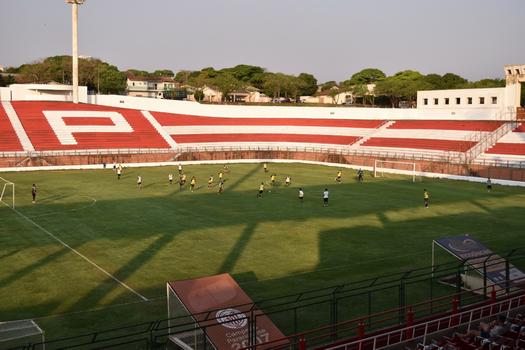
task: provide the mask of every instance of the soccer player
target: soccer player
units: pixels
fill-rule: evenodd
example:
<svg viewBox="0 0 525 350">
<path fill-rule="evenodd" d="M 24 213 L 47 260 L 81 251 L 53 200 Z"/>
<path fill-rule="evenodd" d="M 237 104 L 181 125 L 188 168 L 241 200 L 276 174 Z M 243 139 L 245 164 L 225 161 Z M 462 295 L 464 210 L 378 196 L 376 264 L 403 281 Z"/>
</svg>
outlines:
<svg viewBox="0 0 525 350">
<path fill-rule="evenodd" d="M 181 191 L 183 186 L 185 182 L 184 176 L 185 175 L 179 177 L 179 191 Z"/>
<path fill-rule="evenodd" d="M 218 174 L 219 181 L 221 181 L 223 178 L 223 173 L 221 170 Z"/>
<path fill-rule="evenodd" d="M 182 174 L 183 168 L 182 169 L 182 164 L 180 163 L 179 162 L 178 169 L 179 174 Z"/>
<path fill-rule="evenodd" d="M 336 182 L 341 183 L 342 173 L 340 170 L 337 172 L 336 180 L 335 178 Z"/>
<path fill-rule="evenodd" d="M 213 182 L 214 180 L 212 175 L 210 175 L 208 182 L 208 188 L 212 188 L 213 184 Z"/>
<path fill-rule="evenodd" d="M 224 187 L 224 182 L 225 181 L 221 180 L 219 182 L 218 194 L 219 194 L 223 193 Z"/>
<path fill-rule="evenodd" d="M 329 192 L 327 188 L 326 187 L 323 193 L 323 206 L 326 207 L 328 206 Z"/>
<path fill-rule="evenodd" d="M 117 170 L 117 179 L 120 180 L 122 171 L 120 167 L 118 167 Z"/>
<path fill-rule="evenodd" d="M 259 187 L 259 190 L 257 196 L 257 198 L 262 198 L 262 197 L 264 190 L 264 184 L 262 181 Z"/>
<path fill-rule="evenodd" d="M 172 185 L 173 181 L 173 177 L 172 173 L 169 173 L 168 178 L 169 184 Z"/>
<path fill-rule="evenodd" d="M 274 186 L 275 184 L 276 175 L 274 174 L 272 174 L 271 177 L 271 185 Z"/>
<path fill-rule="evenodd" d="M 141 189 L 142 182 L 142 178 L 139 174 L 139 176 L 137 176 L 137 185 L 138 189 Z"/>
<path fill-rule="evenodd" d="M 290 176 L 287 176 L 285 180 L 285 186 L 289 186 L 291 184 L 291 180 Z"/>
<path fill-rule="evenodd" d="M 486 184 L 487 188 L 487 191 L 490 193 L 492 189 L 492 183 L 490 177 L 488 177 L 487 180 Z"/>
<path fill-rule="evenodd" d="M 424 190 L 423 196 L 424 198 L 424 207 L 427 208 L 429 207 L 429 201 L 430 197 L 429 193 L 425 188 Z"/>
<path fill-rule="evenodd" d="M 33 204 L 37 202 L 36 201 L 37 189 L 35 184 L 32 184 L 32 190 L 31 188 L 32 198 L 32 202 Z"/>
<path fill-rule="evenodd" d="M 358 180 L 359 182 L 363 182 L 363 171 L 360 167 L 358 170 Z"/>
<path fill-rule="evenodd" d="M 229 168 L 227 164 L 225 164 L 223 168 L 223 169 L 225 173 L 229 173 Z"/>
<path fill-rule="evenodd" d="M 263 164 L 263 168 L 265 173 L 269 172 L 268 171 L 267 164 L 266 162 L 264 163 Z"/>
<path fill-rule="evenodd" d="M 301 203 L 303 203 L 304 197 L 304 193 L 302 188 L 300 188 L 298 193 L 298 197 Z"/>
<path fill-rule="evenodd" d="M 190 182 L 190 186 L 191 192 L 193 192 L 196 184 L 196 180 L 195 176 L 193 176 Z"/>
<path fill-rule="evenodd" d="M 182 174 L 181 178 L 182 184 L 183 186 L 185 184 L 186 180 L 186 174 Z"/>
</svg>

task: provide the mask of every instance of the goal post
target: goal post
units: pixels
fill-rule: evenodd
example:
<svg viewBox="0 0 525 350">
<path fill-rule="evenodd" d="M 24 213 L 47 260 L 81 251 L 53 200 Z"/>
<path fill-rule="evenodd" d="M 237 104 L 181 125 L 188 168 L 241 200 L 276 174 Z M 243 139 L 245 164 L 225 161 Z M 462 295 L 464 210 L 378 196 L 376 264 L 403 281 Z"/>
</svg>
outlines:
<svg viewBox="0 0 525 350">
<path fill-rule="evenodd" d="M 385 173 L 398 174 L 409 175 L 414 183 L 420 178 L 420 173 L 418 164 L 414 162 L 403 161 L 399 161 L 381 160 L 375 159 L 374 164 L 374 177 L 383 177 Z"/>
<path fill-rule="evenodd" d="M 1 177 L 0 178 L 0 202 L 13 209 L 15 209 L 15 184 L 12 182 Z"/>
</svg>

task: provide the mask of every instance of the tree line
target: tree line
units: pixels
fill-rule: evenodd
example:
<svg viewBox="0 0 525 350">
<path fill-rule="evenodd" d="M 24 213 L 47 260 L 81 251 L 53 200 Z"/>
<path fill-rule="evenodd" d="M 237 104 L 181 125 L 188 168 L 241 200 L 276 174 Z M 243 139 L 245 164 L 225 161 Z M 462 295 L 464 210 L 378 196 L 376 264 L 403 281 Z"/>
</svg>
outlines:
<svg viewBox="0 0 525 350">
<path fill-rule="evenodd" d="M 314 75 L 307 73 L 295 75 L 267 71 L 264 67 L 242 64 L 233 67 L 218 69 L 207 67 L 197 71 L 183 70 L 176 73 L 168 69 L 162 69 L 149 72 L 143 70 L 131 69 L 122 72 L 115 66 L 96 58 L 79 58 L 79 83 L 88 87 L 88 90 L 106 94 L 118 94 L 125 93 L 127 75 L 150 78 L 163 77 L 171 77 L 178 83 L 181 89 L 190 89 L 189 93 L 194 93 L 197 101 L 203 98 L 202 88 L 206 86 L 219 90 L 224 97 L 233 92 L 242 90 L 249 91 L 260 91 L 273 98 L 282 97 L 297 101 L 299 96 L 329 95 L 334 97 L 341 92 L 349 92 L 358 97 L 358 103 L 365 105 L 385 105 L 398 106 L 400 101 L 415 102 L 418 90 L 430 90 L 498 87 L 505 86 L 505 79 L 484 79 L 472 82 L 454 73 L 438 74 L 424 74 L 411 70 L 404 70 L 388 76 L 378 68 L 366 68 L 354 74 L 341 82 L 331 81 L 320 84 Z M 21 83 L 47 83 L 53 81 L 66 84 L 71 84 L 71 56 L 64 55 L 49 57 L 39 61 L 7 69 L 6 73 L 17 74 L 17 81 Z M 0 86 L 7 85 L 6 78 L 0 77 Z"/>
</svg>

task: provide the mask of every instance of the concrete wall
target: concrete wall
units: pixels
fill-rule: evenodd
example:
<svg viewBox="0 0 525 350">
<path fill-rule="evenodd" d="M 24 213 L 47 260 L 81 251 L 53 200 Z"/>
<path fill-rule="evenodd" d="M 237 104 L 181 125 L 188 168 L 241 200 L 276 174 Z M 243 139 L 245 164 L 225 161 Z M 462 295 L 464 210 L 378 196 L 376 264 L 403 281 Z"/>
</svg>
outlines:
<svg viewBox="0 0 525 350">
<path fill-rule="evenodd" d="M 491 120 L 498 119 L 499 114 L 489 110 L 479 108 L 443 109 L 430 109 L 426 110 L 414 109 L 368 108 L 336 107 L 297 107 L 263 106 L 218 105 L 200 104 L 196 102 L 186 101 L 161 100 L 136 97 L 111 95 L 90 95 L 87 103 L 118 107 L 153 111 L 206 116 L 229 117 L 240 117 L 253 118 L 257 117 L 276 118 L 325 118 L 380 119 L 392 120 L 401 119 L 425 119 L 448 120 Z"/>
<path fill-rule="evenodd" d="M 72 87 L 68 85 L 36 84 L 13 84 L 6 88 L 0 88 L 0 99 L 4 101 L 52 101 L 61 101 L 68 102 L 72 101 Z M 86 86 L 79 86 L 79 102 L 83 103 L 87 103 L 88 99 L 87 88 Z"/>
</svg>

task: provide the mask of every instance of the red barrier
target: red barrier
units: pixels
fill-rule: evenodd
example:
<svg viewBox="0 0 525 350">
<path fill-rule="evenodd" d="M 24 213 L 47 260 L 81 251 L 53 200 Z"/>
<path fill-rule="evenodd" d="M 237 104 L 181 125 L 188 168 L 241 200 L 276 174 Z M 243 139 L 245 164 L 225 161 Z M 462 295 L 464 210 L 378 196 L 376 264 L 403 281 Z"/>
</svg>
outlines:
<svg viewBox="0 0 525 350">
<path fill-rule="evenodd" d="M 407 321 L 406 323 L 407 327 L 412 327 L 414 324 L 414 314 L 412 306 L 411 305 L 408 309 L 406 317 Z M 405 338 L 406 340 L 411 339 L 413 338 L 413 334 L 414 330 L 413 328 L 408 328 L 405 332 Z"/>
</svg>

